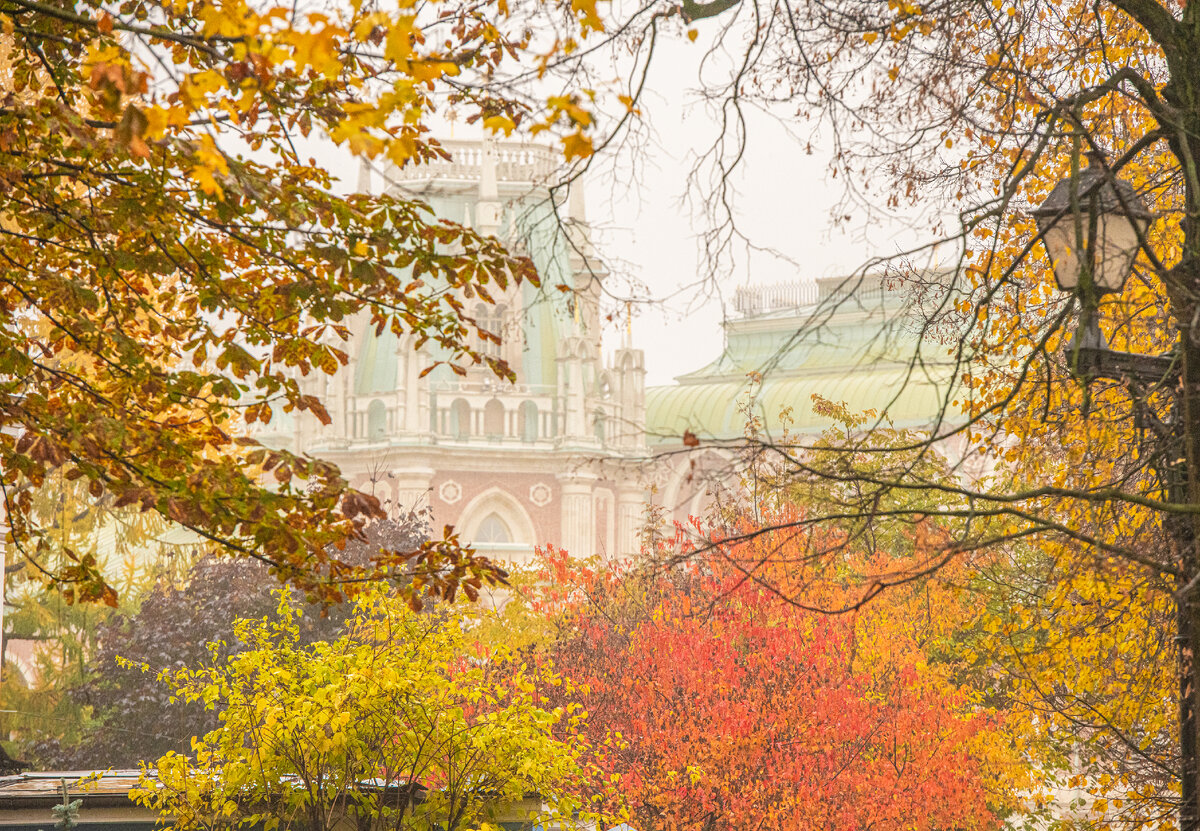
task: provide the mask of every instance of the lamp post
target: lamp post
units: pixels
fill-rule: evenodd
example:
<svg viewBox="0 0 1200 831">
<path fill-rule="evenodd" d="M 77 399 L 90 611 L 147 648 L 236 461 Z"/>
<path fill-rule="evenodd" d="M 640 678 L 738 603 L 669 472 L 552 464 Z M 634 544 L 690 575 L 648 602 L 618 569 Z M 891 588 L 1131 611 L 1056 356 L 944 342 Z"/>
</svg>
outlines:
<svg viewBox="0 0 1200 831">
<path fill-rule="evenodd" d="M 1078 329 L 1066 347 L 1073 371 L 1087 383 L 1096 378 L 1106 378 L 1146 387 L 1178 385 L 1180 361 L 1177 351 L 1164 355 L 1147 355 L 1111 350 L 1098 324 L 1099 299 L 1105 294 L 1122 292 L 1153 216 L 1132 186 L 1111 174 L 1100 152 L 1088 152 L 1089 166 L 1056 184 L 1045 201 L 1032 212 L 1060 289 L 1076 296 L 1082 305 Z M 1177 597 L 1178 690 L 1181 798 L 1179 816 L 1180 831 L 1200 831 L 1200 809 L 1197 756 L 1195 654 L 1190 578 L 1196 574 L 1191 524 L 1176 517 L 1164 518 L 1164 530 L 1175 542 L 1182 560 Z M 1188 499 L 1187 474 L 1180 461 L 1181 425 L 1174 416 L 1159 439 L 1157 471 L 1170 503 L 1182 503 Z"/>
<path fill-rule="evenodd" d="M 1101 153 L 1093 151 L 1086 153 L 1090 164 L 1077 175 L 1059 181 L 1043 203 L 1032 212 L 1037 222 L 1039 235 L 1046 248 L 1059 289 L 1077 296 L 1083 306 L 1078 331 L 1070 346 L 1079 363 L 1078 371 L 1093 370 L 1087 375 L 1120 378 L 1135 376 L 1144 381 L 1163 380 L 1173 362 L 1170 357 L 1137 355 L 1109 350 L 1098 324 L 1097 313 L 1100 298 L 1105 294 L 1121 292 L 1131 273 L 1138 250 L 1153 217 L 1131 185 L 1110 175 Z"/>
</svg>

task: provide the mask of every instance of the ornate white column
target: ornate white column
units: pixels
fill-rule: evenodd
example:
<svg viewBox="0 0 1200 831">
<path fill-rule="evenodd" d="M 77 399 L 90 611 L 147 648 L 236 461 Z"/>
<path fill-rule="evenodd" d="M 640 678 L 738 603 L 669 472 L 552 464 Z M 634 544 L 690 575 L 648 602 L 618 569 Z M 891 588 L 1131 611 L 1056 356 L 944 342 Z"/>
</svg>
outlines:
<svg viewBox="0 0 1200 831">
<path fill-rule="evenodd" d="M 327 377 L 327 397 L 325 403 L 331 416 L 331 426 L 322 429 L 318 424 L 318 433 L 330 436 L 336 441 L 343 443 L 354 434 L 349 409 L 349 390 L 353 381 L 356 366 L 361 354 L 362 337 L 351 345 L 351 361 L 344 370 Z"/>
<path fill-rule="evenodd" d="M 594 474 L 581 472 L 559 474 L 561 513 L 560 544 L 572 557 L 587 558 L 595 554 L 597 532 L 594 511 L 594 501 L 593 490 L 598 477 Z"/>
<path fill-rule="evenodd" d="M 427 468 L 405 468 L 394 472 L 395 481 L 396 507 L 399 512 L 419 511 L 429 506 L 430 502 L 430 494 L 434 470 Z"/>
<path fill-rule="evenodd" d="M 498 192 L 497 163 L 497 149 L 495 139 L 487 136 L 483 141 L 481 151 L 480 179 L 476 206 L 475 229 L 484 236 L 495 236 L 500 229 L 502 209 Z"/>
<path fill-rule="evenodd" d="M 425 364 L 425 357 L 414 348 L 409 341 L 407 351 L 402 357 L 401 365 L 404 369 L 404 386 L 402 392 L 404 399 L 404 411 L 403 432 L 410 436 L 429 432 L 429 417 L 427 413 L 422 412 L 422 396 L 425 392 L 425 384 L 420 374 Z"/>
<path fill-rule="evenodd" d="M 639 553 L 639 538 L 647 496 L 646 490 L 635 482 L 621 482 L 617 493 L 616 516 L 617 533 L 616 540 L 616 556 L 621 557 L 631 557 Z"/>
<path fill-rule="evenodd" d="M 621 445 L 625 447 L 642 448 L 645 443 L 645 383 L 644 354 L 642 350 L 623 346 L 614 353 L 613 363 L 617 371 L 619 410 Z"/>
</svg>

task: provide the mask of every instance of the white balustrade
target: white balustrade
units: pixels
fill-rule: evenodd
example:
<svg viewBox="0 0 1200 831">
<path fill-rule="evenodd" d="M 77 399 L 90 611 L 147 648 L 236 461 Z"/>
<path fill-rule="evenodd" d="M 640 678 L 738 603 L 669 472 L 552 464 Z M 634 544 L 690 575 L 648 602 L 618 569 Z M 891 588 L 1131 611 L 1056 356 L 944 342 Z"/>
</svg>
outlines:
<svg viewBox="0 0 1200 831">
<path fill-rule="evenodd" d="M 750 316 L 782 309 L 792 309 L 815 304 L 818 299 L 818 283 L 809 281 L 785 283 L 763 286 L 751 286 L 738 288 L 735 293 L 734 304 L 736 310 L 743 315 Z"/>
<path fill-rule="evenodd" d="M 448 160 L 436 160 L 420 164 L 410 163 L 401 169 L 390 165 L 386 176 L 390 181 L 403 182 L 434 179 L 456 179 L 474 181 L 480 179 L 483 156 L 482 144 L 477 141 L 444 140 L 440 144 L 452 157 Z M 549 180 L 559 169 L 558 155 L 551 149 L 537 143 L 497 143 L 495 150 L 496 170 L 498 181 L 538 183 Z"/>
</svg>

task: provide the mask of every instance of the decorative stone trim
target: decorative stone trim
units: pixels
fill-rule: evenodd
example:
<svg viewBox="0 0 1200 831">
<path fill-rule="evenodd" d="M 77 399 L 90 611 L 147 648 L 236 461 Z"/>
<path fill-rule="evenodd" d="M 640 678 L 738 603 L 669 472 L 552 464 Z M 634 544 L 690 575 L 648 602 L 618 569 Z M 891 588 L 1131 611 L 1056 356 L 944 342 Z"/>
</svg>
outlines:
<svg viewBox="0 0 1200 831">
<path fill-rule="evenodd" d="M 532 503 L 539 507 L 544 507 L 552 501 L 553 494 L 550 486 L 542 481 L 533 485 L 530 489 L 529 494 L 529 498 Z"/>
<path fill-rule="evenodd" d="M 462 496 L 462 488 L 460 484 L 453 480 L 446 480 L 438 487 L 438 495 L 441 500 L 448 504 L 453 504 L 459 501 Z"/>
</svg>

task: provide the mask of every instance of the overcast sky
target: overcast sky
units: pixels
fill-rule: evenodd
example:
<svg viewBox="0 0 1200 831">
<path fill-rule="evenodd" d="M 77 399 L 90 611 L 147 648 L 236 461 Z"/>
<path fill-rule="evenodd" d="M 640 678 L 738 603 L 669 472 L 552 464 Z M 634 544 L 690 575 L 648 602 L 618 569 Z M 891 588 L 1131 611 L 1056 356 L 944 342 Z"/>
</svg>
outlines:
<svg viewBox="0 0 1200 831">
<path fill-rule="evenodd" d="M 660 46 L 642 110 L 653 139 L 636 149 L 596 163 L 584 179 L 588 217 L 595 230 L 596 245 L 614 273 L 613 292 L 623 293 L 622 276 L 643 282 L 656 302 L 638 307 L 633 324 L 634 343 L 646 351 L 647 385 L 670 384 L 675 376 L 700 368 L 721 354 L 721 319 L 733 311 L 733 293 L 738 286 L 804 281 L 850 273 L 872 257 L 893 255 L 915 244 L 920 236 L 899 222 L 886 223 L 851 210 L 851 221 L 834 227 L 843 188 L 827 172 L 831 147 L 811 125 L 752 114 L 746 158 L 736 178 L 739 228 L 759 247 L 778 250 L 784 257 L 738 249 L 735 267 L 715 285 L 693 285 L 706 270 L 699 261 L 698 238 L 705 220 L 689 211 L 685 198 L 694 157 L 712 144 L 715 118 L 695 96 L 695 64 L 703 47 L 703 37 L 696 43 L 667 38 Z M 324 161 L 340 180 L 339 190 L 357 187 L 359 162 L 325 142 L 312 141 L 306 150 Z M 625 323 L 618 320 L 606 334 L 606 346 L 617 346 Z M 477 137 L 476 131 L 448 124 L 445 131 L 463 139 Z M 631 161 L 640 173 L 634 180 L 629 174 Z M 693 201 L 707 195 L 692 192 Z"/>
<path fill-rule="evenodd" d="M 830 146 L 811 125 L 793 122 L 787 125 L 800 141 L 772 118 L 762 115 L 751 118 L 747 156 L 737 180 L 740 228 L 759 246 L 780 251 L 787 259 L 740 251 L 736 268 L 714 289 L 675 291 L 694 282 L 704 270 L 698 256 L 697 234 L 703 219 L 689 215 L 683 201 L 693 157 L 712 142 L 714 118 L 690 91 L 694 78 L 683 68 L 694 66 L 698 45 L 676 40 L 663 45 L 651 90 L 642 108 L 654 132 L 657 143 L 642 150 L 644 176 L 635 186 L 615 179 L 605 165 L 590 176 L 586 187 L 589 218 L 601 233 L 601 249 L 619 269 L 632 271 L 657 297 L 674 296 L 664 304 L 644 308 L 633 324 L 635 343 L 647 352 L 648 385 L 669 384 L 675 376 L 701 367 L 721 352 L 720 322 L 725 313 L 733 314 L 732 299 L 736 286 L 799 281 L 850 273 L 872 257 L 893 255 L 916 244 L 922 237 L 904 226 L 928 227 L 925 223 L 885 222 L 851 211 L 851 221 L 835 227 L 833 220 L 843 189 L 828 173 Z"/>
</svg>

